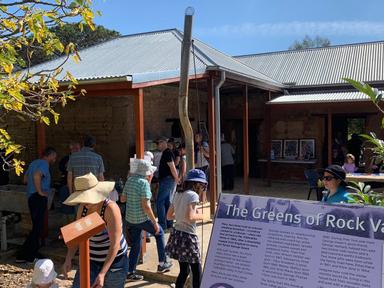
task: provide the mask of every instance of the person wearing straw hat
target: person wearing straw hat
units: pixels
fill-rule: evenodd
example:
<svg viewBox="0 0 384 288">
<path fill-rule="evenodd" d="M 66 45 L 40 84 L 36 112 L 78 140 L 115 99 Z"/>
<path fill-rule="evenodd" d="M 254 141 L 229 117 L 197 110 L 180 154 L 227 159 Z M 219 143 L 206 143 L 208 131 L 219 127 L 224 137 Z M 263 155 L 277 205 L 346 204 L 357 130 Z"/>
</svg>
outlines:
<svg viewBox="0 0 384 288">
<path fill-rule="evenodd" d="M 106 229 L 99 233 L 93 236 L 89 239 L 90 259 L 90 282 L 92 288 L 105 287 L 122 288 L 124 286 L 126 275 L 128 268 L 127 245 L 122 229 L 122 221 L 119 208 L 116 203 L 108 198 L 109 194 L 114 188 L 116 182 L 106 181 L 100 181 L 91 173 L 74 178 L 74 185 L 75 191 L 65 200 L 64 204 L 69 205 L 80 205 L 78 210 L 77 219 L 83 217 L 96 211 L 102 217 L 106 224 Z M 77 248 L 68 248 L 66 258 L 63 267 L 65 278 L 71 269 L 72 260 L 76 252 Z M 80 279 L 79 270 L 77 270 L 72 287 L 80 287 Z"/>
<path fill-rule="evenodd" d="M 54 267 L 54 263 L 49 259 L 39 259 L 35 264 L 31 283 L 27 285 L 27 288 L 57 288 L 59 287 L 57 283 L 55 283 L 55 281 L 57 274 L 55 271 Z"/>
<path fill-rule="evenodd" d="M 165 247 L 164 232 L 162 228 L 157 222 L 151 207 L 150 200 L 152 196 L 150 185 L 153 175 L 156 170 L 156 167 L 151 165 L 149 161 L 141 159 L 133 159 L 130 172 L 131 176 L 127 179 L 121 198 L 121 202 L 126 202 L 126 218 L 129 234 L 132 240 L 132 245 L 129 257 L 129 267 L 127 279 L 130 281 L 138 281 L 143 279 L 143 276 L 136 273 L 136 267 L 138 259 L 140 253 L 142 237 L 141 236 L 143 229 L 155 236 L 159 263 L 157 272 L 162 273 L 169 271 L 172 265 L 166 258 Z"/>
<path fill-rule="evenodd" d="M 204 219 L 203 214 L 197 212 L 197 205 L 201 200 L 205 198 L 206 189 L 208 184 L 205 173 L 199 169 L 191 169 L 187 174 L 184 183 L 183 191 L 179 191 L 175 194 L 172 205 L 170 207 L 167 214 L 167 219 L 171 220 L 175 219 L 176 223 L 166 246 L 166 250 L 169 254 L 171 258 L 178 260 L 180 269 L 176 282 L 176 288 L 183 288 L 190 271 L 192 269 L 193 281 L 193 288 L 199 288 L 202 274 L 201 259 L 201 255 L 199 241 L 196 231 L 196 221 Z"/>
</svg>

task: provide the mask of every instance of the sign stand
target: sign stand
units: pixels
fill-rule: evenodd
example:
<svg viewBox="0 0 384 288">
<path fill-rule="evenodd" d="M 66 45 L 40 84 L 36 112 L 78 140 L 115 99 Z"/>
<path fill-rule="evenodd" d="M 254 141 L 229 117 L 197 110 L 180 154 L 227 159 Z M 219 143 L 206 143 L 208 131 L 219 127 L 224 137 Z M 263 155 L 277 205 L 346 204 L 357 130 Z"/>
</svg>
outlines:
<svg viewBox="0 0 384 288">
<path fill-rule="evenodd" d="M 65 226 L 61 227 L 61 233 L 63 237 L 65 243 L 69 248 L 78 246 L 80 251 L 79 254 L 79 264 L 80 274 L 80 288 L 90 288 L 90 268 L 89 245 L 89 238 L 98 233 L 102 231 L 105 227 L 105 223 L 98 213 L 94 212 L 94 213 L 81 218 Z"/>
</svg>

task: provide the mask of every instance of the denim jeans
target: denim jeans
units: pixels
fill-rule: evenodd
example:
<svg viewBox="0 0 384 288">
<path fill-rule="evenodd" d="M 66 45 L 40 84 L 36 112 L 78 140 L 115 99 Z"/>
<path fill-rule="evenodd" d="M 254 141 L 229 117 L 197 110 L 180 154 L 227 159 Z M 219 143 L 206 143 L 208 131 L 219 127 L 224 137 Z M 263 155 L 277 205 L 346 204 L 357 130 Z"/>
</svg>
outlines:
<svg viewBox="0 0 384 288">
<path fill-rule="evenodd" d="M 155 236 L 157 246 L 157 250 L 159 262 L 166 262 L 164 232 L 160 225 L 159 228 L 159 232 L 156 236 L 154 226 L 150 220 L 138 224 L 134 224 L 127 222 L 128 230 L 132 240 L 132 245 L 129 256 L 129 267 L 128 272 L 135 272 L 137 263 L 140 252 L 142 239 L 141 235 L 143 230 L 148 232 Z"/>
<path fill-rule="evenodd" d="M 28 199 L 28 205 L 31 217 L 32 223 L 32 229 L 20 250 L 18 251 L 17 256 L 18 259 L 24 259 L 29 261 L 33 261 L 37 255 L 39 248 L 39 239 L 42 232 L 44 228 L 44 219 L 47 208 L 47 197 L 39 195 L 38 193 L 33 193 Z"/>
<path fill-rule="evenodd" d="M 158 222 L 164 230 L 172 227 L 173 221 L 167 221 L 166 218 L 166 214 L 168 210 L 170 205 L 170 201 L 171 193 L 173 193 L 174 189 L 175 189 L 176 183 L 173 177 L 171 176 L 166 176 L 166 177 L 160 180 L 159 183 L 159 188 L 157 198 L 157 210 Z"/>
<path fill-rule="evenodd" d="M 105 277 L 104 284 L 103 288 L 123 288 L 126 279 L 128 268 L 128 259 L 127 255 L 122 255 L 115 259 L 115 260 L 110 267 Z M 90 286 L 92 286 L 102 268 L 103 264 L 100 262 L 90 261 Z M 73 288 L 80 288 L 80 273 L 77 269 L 73 283 Z"/>
</svg>

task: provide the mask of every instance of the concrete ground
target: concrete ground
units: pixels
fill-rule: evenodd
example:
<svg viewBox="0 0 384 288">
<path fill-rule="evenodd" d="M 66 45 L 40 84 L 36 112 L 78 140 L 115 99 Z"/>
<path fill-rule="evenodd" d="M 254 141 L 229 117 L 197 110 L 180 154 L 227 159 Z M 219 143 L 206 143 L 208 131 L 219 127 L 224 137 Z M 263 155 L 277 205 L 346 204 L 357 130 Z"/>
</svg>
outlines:
<svg viewBox="0 0 384 288">
<path fill-rule="evenodd" d="M 125 287 L 170 287 L 171 283 L 174 283 L 179 272 L 178 264 L 174 259 L 171 271 L 163 274 L 156 273 L 158 261 L 155 238 L 151 237 L 151 242 L 147 244 L 147 249 L 144 260 L 144 263 L 137 266 L 137 271 L 143 275 L 145 281 L 133 282 L 127 282 Z M 306 199 L 308 191 L 308 185 L 304 182 L 289 183 L 277 182 L 272 182 L 272 186 L 267 187 L 266 182 L 260 179 L 250 179 L 250 195 L 263 196 L 297 199 Z M 41 252 L 45 255 L 55 260 L 59 272 L 64 259 L 66 250 L 62 242 L 57 240 L 58 230 L 59 224 L 62 218 L 61 214 L 53 210 L 50 216 L 50 224 L 51 228 L 50 233 L 51 239 L 57 238 L 50 242 Z M 200 222 L 197 229 L 203 253 L 203 263 L 205 262 L 205 258 L 209 244 L 210 237 L 213 225 L 210 213 L 209 202 L 204 205 L 199 207 L 200 211 L 205 215 L 204 221 Z M 240 178 L 235 183 L 235 189 L 232 191 L 223 191 L 223 193 L 243 194 L 242 182 Z M 316 200 L 314 192 L 311 196 L 311 200 Z M 170 235 L 166 233 L 166 241 Z"/>
</svg>

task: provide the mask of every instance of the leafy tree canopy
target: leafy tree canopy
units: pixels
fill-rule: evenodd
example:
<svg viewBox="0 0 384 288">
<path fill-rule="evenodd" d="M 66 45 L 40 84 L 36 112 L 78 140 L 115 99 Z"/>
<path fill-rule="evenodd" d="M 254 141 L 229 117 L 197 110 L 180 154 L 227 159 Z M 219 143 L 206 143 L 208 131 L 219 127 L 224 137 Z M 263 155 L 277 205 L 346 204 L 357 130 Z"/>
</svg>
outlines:
<svg viewBox="0 0 384 288">
<path fill-rule="evenodd" d="M 331 45 L 331 43 L 329 39 L 327 38 L 317 36 L 314 38 L 313 39 L 307 35 L 306 35 L 303 40 L 299 41 L 298 40 L 294 41 L 292 45 L 289 48 L 289 50 L 299 50 L 303 49 L 312 48 L 327 47 Z"/>
<path fill-rule="evenodd" d="M 49 125 L 52 119 L 57 123 L 59 116 L 55 109 L 58 105 L 65 106 L 68 100 L 74 100 L 74 92 L 77 82 L 69 71 L 63 71 L 62 65 L 71 57 L 78 61 L 79 57 L 76 51 L 76 45 L 72 43 L 63 43 L 55 33 L 53 27 L 63 26 L 66 22 L 76 21 L 79 29 L 89 28 L 94 29 L 94 12 L 92 8 L 92 0 L 24 0 L 0 1 L 0 128 L 0 150 L 5 151 L 1 156 L 18 175 L 22 173 L 24 163 L 14 155 L 20 153 L 23 147 L 13 141 L 6 128 L 7 115 L 14 114 L 23 118 L 44 123 Z M 45 57 L 50 57 L 56 54 L 65 54 L 63 61 L 56 67 L 45 70 L 30 69 L 36 51 L 40 51 Z M 59 85 L 59 80 L 66 80 L 69 84 L 65 87 Z"/>
<path fill-rule="evenodd" d="M 95 25 L 94 30 L 89 26 L 79 27 L 78 23 L 66 23 L 63 25 L 57 25 L 48 29 L 50 32 L 54 33 L 64 46 L 68 46 L 72 42 L 78 50 L 121 36 L 121 35 L 118 31 L 110 30 L 100 25 Z M 65 52 L 60 53 L 58 50 L 55 54 L 47 55 L 42 49 L 35 49 L 34 52 L 33 57 L 31 60 L 31 64 L 34 65 L 56 58 L 58 56 L 62 56 Z M 24 49 L 23 54 L 24 61 L 27 56 Z"/>
</svg>

